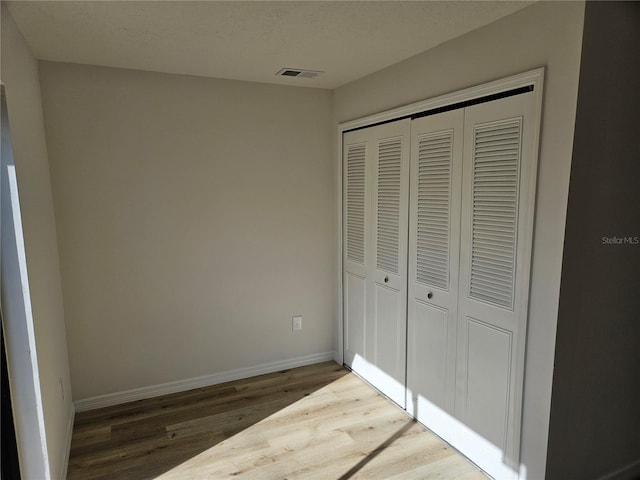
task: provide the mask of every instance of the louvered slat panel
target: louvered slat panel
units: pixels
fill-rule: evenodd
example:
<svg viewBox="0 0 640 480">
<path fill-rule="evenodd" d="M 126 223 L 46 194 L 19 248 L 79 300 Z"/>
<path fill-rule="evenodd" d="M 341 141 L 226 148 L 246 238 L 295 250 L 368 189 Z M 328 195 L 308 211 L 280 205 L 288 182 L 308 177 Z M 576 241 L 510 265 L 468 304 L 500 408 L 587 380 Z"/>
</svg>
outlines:
<svg viewBox="0 0 640 480">
<path fill-rule="evenodd" d="M 382 141 L 378 145 L 377 212 L 377 233 L 376 252 L 377 268 L 384 271 L 397 274 L 399 270 L 400 199 L 401 191 L 401 168 L 402 142 L 401 137 Z"/>
<path fill-rule="evenodd" d="M 470 288 L 470 297 L 511 309 L 513 305 L 515 266 L 515 258 L 519 167 L 521 150 L 521 119 L 515 119 L 502 123 L 476 127 L 474 131 L 472 241 Z"/>
<path fill-rule="evenodd" d="M 365 144 L 353 145 L 347 147 L 346 174 L 346 248 L 347 258 L 352 261 L 364 264 L 365 256 Z"/>
<path fill-rule="evenodd" d="M 416 282 L 448 290 L 449 276 L 449 228 L 450 206 L 450 184 L 453 131 L 447 131 L 423 136 L 418 139 L 417 206 L 416 252 L 417 256 Z"/>
</svg>

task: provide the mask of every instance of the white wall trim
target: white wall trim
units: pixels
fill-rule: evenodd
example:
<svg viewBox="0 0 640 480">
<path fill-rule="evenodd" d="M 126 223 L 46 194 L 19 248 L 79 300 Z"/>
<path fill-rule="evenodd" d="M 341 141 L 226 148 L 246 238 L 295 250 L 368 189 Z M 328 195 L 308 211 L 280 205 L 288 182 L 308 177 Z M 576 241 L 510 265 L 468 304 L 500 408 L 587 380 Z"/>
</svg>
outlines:
<svg viewBox="0 0 640 480">
<path fill-rule="evenodd" d="M 341 365 L 344 365 L 344 335 L 343 324 L 344 314 L 343 310 L 344 306 L 343 277 L 343 238 L 344 234 L 343 227 L 343 165 L 342 159 L 343 151 L 343 130 L 339 125 L 336 134 L 337 141 L 335 145 L 335 154 L 336 164 L 334 185 L 336 194 L 336 231 L 337 235 L 336 244 L 337 251 L 335 252 L 336 256 L 337 269 L 335 274 L 337 275 L 336 281 L 337 289 L 337 320 L 336 324 L 337 334 L 337 340 L 335 361 Z"/>
<path fill-rule="evenodd" d="M 335 352 L 331 351 L 302 356 L 284 360 L 248 367 L 236 369 L 204 376 L 124 391 L 77 400 L 74 404 L 77 412 L 81 412 L 159 396 L 218 384 L 297 367 L 333 360 Z"/>
<path fill-rule="evenodd" d="M 61 463 L 61 467 L 60 474 L 58 478 L 62 479 L 66 479 L 67 475 L 69 462 L 71 445 L 73 433 L 73 429 L 75 417 L 76 410 L 72 402 L 70 405 L 68 416 L 68 422 L 66 434 L 65 448 L 63 449 L 63 453 Z"/>
<path fill-rule="evenodd" d="M 371 115 L 339 124 L 338 128 L 340 135 L 345 131 L 405 117 L 430 110 L 511 90 L 516 88 L 531 85 L 538 88 L 544 75 L 543 67 L 493 81 L 435 97 Z M 340 138 L 339 144 L 343 143 Z"/>
</svg>

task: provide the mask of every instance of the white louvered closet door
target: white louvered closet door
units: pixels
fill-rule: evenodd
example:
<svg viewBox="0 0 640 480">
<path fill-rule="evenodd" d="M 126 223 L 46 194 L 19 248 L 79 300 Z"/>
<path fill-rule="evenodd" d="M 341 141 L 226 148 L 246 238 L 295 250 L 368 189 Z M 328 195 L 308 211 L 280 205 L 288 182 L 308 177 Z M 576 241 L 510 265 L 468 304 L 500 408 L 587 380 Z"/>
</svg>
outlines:
<svg viewBox="0 0 640 480">
<path fill-rule="evenodd" d="M 345 363 L 496 479 L 518 478 L 524 366 L 535 199 L 537 136 L 540 92 L 529 92 L 412 120 L 403 120 L 344 134 L 344 333 Z"/>
<path fill-rule="evenodd" d="M 352 366 L 357 358 L 365 358 L 365 320 L 367 312 L 367 286 L 370 267 L 371 205 L 371 179 L 372 171 L 370 135 L 365 129 L 344 134 L 343 140 L 343 198 L 344 214 L 343 263 L 344 267 L 343 284 L 344 306 L 344 332 L 345 364 Z"/>
<path fill-rule="evenodd" d="M 409 151 L 410 121 L 407 119 L 348 133 L 344 135 L 345 181 L 345 307 L 346 328 L 345 333 L 345 363 L 400 406 L 405 407 L 407 262 Z M 360 225 L 359 197 L 361 177 L 357 158 L 357 145 L 366 145 L 365 164 L 367 173 L 364 188 L 364 226 Z M 364 248 L 355 250 L 364 257 L 362 263 L 349 254 L 349 242 L 362 232 L 364 236 Z M 354 168 L 350 171 L 349 154 L 352 154 Z M 349 198 L 350 190 L 356 196 Z"/>
<path fill-rule="evenodd" d="M 411 127 L 411 180 L 409 248 L 407 384 L 408 392 L 408 412 L 447 440 L 451 439 L 449 417 L 441 412 L 453 415 L 454 409 L 456 337 L 458 290 L 460 204 L 462 173 L 462 152 L 464 111 L 460 109 L 414 120 Z"/>
<path fill-rule="evenodd" d="M 515 472 L 507 468 L 508 464 L 517 465 L 519 448 L 526 321 L 531 254 L 536 162 L 531 152 L 534 135 L 531 94 L 523 94 L 465 108 L 462 208 L 458 322 L 457 369 L 455 404 L 455 415 L 467 428 L 460 431 L 455 439 L 456 447 L 497 478 L 511 478 Z"/>
</svg>

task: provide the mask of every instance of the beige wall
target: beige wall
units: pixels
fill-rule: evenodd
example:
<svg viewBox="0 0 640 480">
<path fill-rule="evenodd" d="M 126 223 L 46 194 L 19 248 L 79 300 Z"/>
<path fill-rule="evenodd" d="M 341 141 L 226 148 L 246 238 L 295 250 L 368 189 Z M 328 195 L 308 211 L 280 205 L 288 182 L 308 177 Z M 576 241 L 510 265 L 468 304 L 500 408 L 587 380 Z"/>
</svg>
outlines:
<svg viewBox="0 0 640 480">
<path fill-rule="evenodd" d="M 37 63 L 3 3 L 2 8 L 2 24 L 1 77 L 6 89 L 7 102 L 21 206 L 28 275 L 36 343 L 48 454 L 52 478 L 58 478 L 66 466 L 69 427 L 73 417 L 72 410 L 68 359 L 55 222 L 42 111 Z M 38 447 L 32 446 L 32 454 Z"/>
<path fill-rule="evenodd" d="M 40 66 L 46 127 L 57 220 L 69 339 L 69 351 L 75 400 L 223 372 L 333 350 L 332 333 L 334 314 L 332 245 L 334 234 L 332 209 L 331 94 L 327 91 L 117 69 L 43 62 Z M 291 315 L 304 314 L 304 331 L 292 333 Z"/>
<path fill-rule="evenodd" d="M 564 232 L 579 72 L 584 4 L 552 2 L 536 4 L 503 19 L 386 69 L 340 88 L 334 91 L 334 124 L 543 66 L 546 71 L 538 178 L 538 182 L 526 364 L 521 460 L 530 480 L 544 478 L 553 368 L 553 362 Z"/>
</svg>

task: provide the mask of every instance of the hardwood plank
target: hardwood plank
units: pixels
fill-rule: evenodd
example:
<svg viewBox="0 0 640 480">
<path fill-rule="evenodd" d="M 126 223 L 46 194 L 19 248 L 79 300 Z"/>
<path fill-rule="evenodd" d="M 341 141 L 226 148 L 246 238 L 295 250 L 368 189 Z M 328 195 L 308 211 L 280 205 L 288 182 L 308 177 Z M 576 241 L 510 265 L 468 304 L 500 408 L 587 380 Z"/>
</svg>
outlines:
<svg viewBox="0 0 640 480">
<path fill-rule="evenodd" d="M 75 424 L 77 426 L 102 420 L 114 424 L 121 420 L 127 422 L 140 416 L 150 416 L 158 414 L 163 414 L 169 409 L 192 405 L 201 401 L 207 402 L 217 397 L 233 396 L 239 392 L 257 390 L 272 386 L 282 389 L 290 385 L 298 385 L 301 379 L 326 379 L 330 372 L 334 372 L 337 378 L 348 373 L 334 362 L 323 362 L 323 363 L 277 372 L 211 386 L 198 388 L 183 392 L 165 395 L 153 398 L 140 400 L 121 405 L 118 405 L 77 413 Z M 327 364 L 332 365 L 328 370 Z"/>
<path fill-rule="evenodd" d="M 97 443 L 103 443 L 111 439 L 111 425 L 106 425 L 104 426 L 93 426 L 93 428 L 87 428 L 73 432 L 71 449 L 77 449 L 93 445 Z"/>
<path fill-rule="evenodd" d="M 358 478 L 429 478 L 477 480 L 486 478 L 476 467 L 359 378 L 331 361 L 319 364 L 141 401 L 80 414 L 74 430 L 68 480 L 180 480 L 206 478 L 310 479 L 315 480 Z"/>
</svg>

